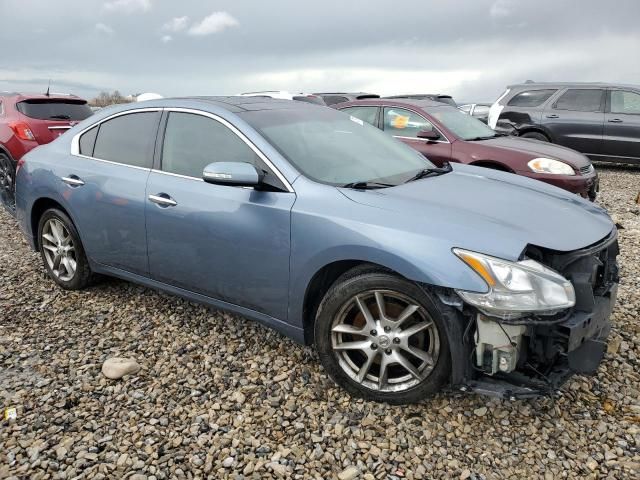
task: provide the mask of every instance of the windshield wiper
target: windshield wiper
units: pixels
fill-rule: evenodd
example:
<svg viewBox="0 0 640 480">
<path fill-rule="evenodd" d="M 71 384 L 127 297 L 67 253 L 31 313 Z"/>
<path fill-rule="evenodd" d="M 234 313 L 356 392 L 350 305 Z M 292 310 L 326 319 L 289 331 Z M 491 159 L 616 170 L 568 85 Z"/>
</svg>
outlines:
<svg viewBox="0 0 640 480">
<path fill-rule="evenodd" d="M 58 114 L 56 115 L 52 115 L 48 118 L 53 119 L 59 119 L 68 120 L 72 118 L 68 115 L 62 114 Z"/>
<path fill-rule="evenodd" d="M 452 171 L 452 168 L 449 162 L 445 162 L 441 168 L 436 167 L 424 169 L 420 171 L 415 175 L 404 182 L 407 183 L 431 176 L 435 176 L 444 174 Z"/>
<path fill-rule="evenodd" d="M 361 190 L 383 188 L 396 186 L 395 185 L 386 183 L 367 181 L 355 181 L 357 182 L 352 182 L 342 185 L 342 188 L 363 189 Z"/>
<path fill-rule="evenodd" d="M 495 135 L 487 136 L 480 136 L 468 139 L 465 140 L 467 141 L 477 141 L 491 139 L 496 137 L 497 135 L 493 134 Z"/>
</svg>

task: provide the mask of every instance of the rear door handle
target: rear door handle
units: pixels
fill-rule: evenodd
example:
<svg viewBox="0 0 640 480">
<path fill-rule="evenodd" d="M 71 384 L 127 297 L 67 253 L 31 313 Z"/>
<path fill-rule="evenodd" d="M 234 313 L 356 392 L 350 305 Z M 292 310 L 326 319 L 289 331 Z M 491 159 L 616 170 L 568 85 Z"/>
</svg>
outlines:
<svg viewBox="0 0 640 480">
<path fill-rule="evenodd" d="M 560 117 L 556 114 L 549 114 L 551 115 L 546 115 L 546 118 L 552 118 L 550 119 L 558 118 Z"/>
<path fill-rule="evenodd" d="M 156 195 L 149 195 L 148 198 L 151 202 L 155 203 L 162 207 L 176 206 L 177 202 L 168 195 L 164 193 L 160 193 Z"/>
<path fill-rule="evenodd" d="M 613 123 L 623 123 L 623 120 L 622 120 L 618 118 L 612 118 L 614 119 L 609 119 L 608 122 Z"/>
<path fill-rule="evenodd" d="M 86 183 L 85 182 L 75 175 L 70 175 L 67 177 L 62 177 L 61 180 L 65 183 L 72 187 L 77 187 L 82 186 Z"/>
</svg>

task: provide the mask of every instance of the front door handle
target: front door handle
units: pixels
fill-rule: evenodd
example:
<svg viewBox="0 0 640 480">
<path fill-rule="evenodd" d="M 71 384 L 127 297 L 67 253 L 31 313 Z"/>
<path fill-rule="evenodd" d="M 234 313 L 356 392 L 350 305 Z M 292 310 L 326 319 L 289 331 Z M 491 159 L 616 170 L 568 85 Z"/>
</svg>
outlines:
<svg viewBox="0 0 640 480">
<path fill-rule="evenodd" d="M 623 123 L 623 120 L 622 120 L 618 118 L 612 118 L 614 119 L 609 119 L 608 122 L 613 123 Z"/>
<path fill-rule="evenodd" d="M 61 180 L 65 183 L 72 187 L 77 187 L 82 186 L 86 183 L 85 182 L 75 175 L 70 175 L 67 177 L 61 177 Z"/>
<path fill-rule="evenodd" d="M 168 195 L 164 193 L 160 193 L 156 195 L 149 195 L 148 198 L 151 202 L 155 203 L 162 207 L 176 206 L 177 202 Z"/>
<path fill-rule="evenodd" d="M 560 117 L 556 114 L 549 114 L 551 115 L 546 115 L 546 118 L 549 118 L 553 119 L 558 118 Z"/>
</svg>

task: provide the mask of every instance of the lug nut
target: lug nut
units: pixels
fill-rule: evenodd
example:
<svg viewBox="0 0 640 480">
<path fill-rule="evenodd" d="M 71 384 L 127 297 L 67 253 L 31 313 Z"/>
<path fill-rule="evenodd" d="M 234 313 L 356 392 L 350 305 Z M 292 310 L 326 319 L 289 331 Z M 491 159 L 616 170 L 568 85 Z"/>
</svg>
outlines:
<svg viewBox="0 0 640 480">
<path fill-rule="evenodd" d="M 392 354 L 391 353 L 391 349 L 388 349 L 384 352 L 388 355 Z"/>
<path fill-rule="evenodd" d="M 378 347 L 378 345 L 374 343 L 374 344 L 371 345 L 371 349 L 376 350 Z"/>
<path fill-rule="evenodd" d="M 376 336 L 377 335 L 377 331 L 374 329 L 370 331 L 370 333 L 372 336 Z"/>
<path fill-rule="evenodd" d="M 400 343 L 400 338 L 396 337 L 393 339 L 393 343 L 398 344 Z"/>
<path fill-rule="evenodd" d="M 389 326 L 385 326 L 384 329 L 384 330 L 386 333 L 390 332 L 391 328 Z"/>
</svg>

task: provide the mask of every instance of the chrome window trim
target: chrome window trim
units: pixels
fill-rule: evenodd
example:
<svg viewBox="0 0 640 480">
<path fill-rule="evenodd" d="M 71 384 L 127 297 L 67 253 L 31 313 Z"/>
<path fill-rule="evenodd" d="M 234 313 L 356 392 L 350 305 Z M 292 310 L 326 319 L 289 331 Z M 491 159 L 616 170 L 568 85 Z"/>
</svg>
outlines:
<svg viewBox="0 0 640 480">
<path fill-rule="evenodd" d="M 285 186 L 290 194 L 295 192 L 290 183 L 261 150 L 256 147 L 240 130 L 227 120 L 215 114 L 201 110 L 177 107 L 167 107 L 163 109 L 168 112 L 189 113 L 206 117 L 218 122 L 230 129 L 237 136 L 258 156 Z M 194 177 L 183 176 L 186 178 L 196 178 Z M 170 172 L 162 172 L 165 173 L 172 173 Z"/>
<path fill-rule="evenodd" d="M 382 117 L 383 127 L 382 131 L 384 131 L 384 108 L 397 108 L 406 110 L 411 112 L 417 115 L 427 122 L 433 126 L 433 128 L 446 140 L 440 140 L 429 142 L 432 143 L 451 143 L 448 138 L 433 122 L 426 118 L 420 113 L 415 110 L 404 105 L 381 105 L 382 109 Z M 411 139 L 416 140 L 421 140 L 426 141 L 425 139 L 421 139 L 417 137 L 411 137 L 391 135 L 395 138 Z"/>
<path fill-rule="evenodd" d="M 46 127 L 50 130 L 67 130 L 71 128 L 73 128 L 69 125 L 65 126 L 52 126 Z"/>
<path fill-rule="evenodd" d="M 202 182 L 204 182 L 205 181 L 201 178 L 184 175 L 165 171 L 157 169 L 151 169 L 151 172 L 156 173 L 172 176 L 185 179 L 194 180 Z"/>
<path fill-rule="evenodd" d="M 151 171 L 151 167 L 142 167 L 113 161 L 90 156 L 84 155 L 79 152 L 79 141 L 80 137 L 89 130 L 98 126 L 107 121 L 117 117 L 129 114 L 151 112 L 160 112 L 164 110 L 161 106 L 156 108 L 145 108 L 133 109 L 115 113 L 83 129 L 72 138 L 70 154 L 80 158 L 84 158 L 115 165 L 123 166 L 140 170 Z"/>
</svg>

